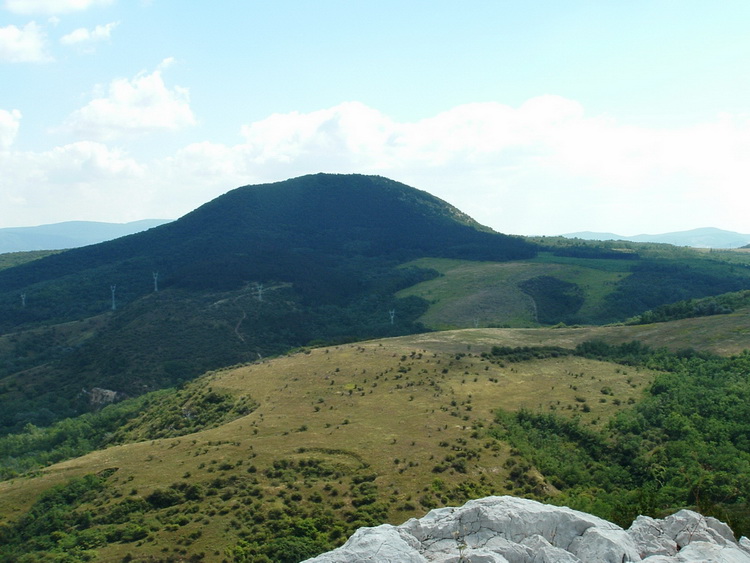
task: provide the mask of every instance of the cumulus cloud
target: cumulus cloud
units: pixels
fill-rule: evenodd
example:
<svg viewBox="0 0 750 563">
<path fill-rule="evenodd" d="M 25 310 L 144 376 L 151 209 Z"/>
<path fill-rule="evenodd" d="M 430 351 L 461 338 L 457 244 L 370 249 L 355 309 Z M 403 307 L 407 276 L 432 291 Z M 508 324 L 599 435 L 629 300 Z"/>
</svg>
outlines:
<svg viewBox="0 0 750 563">
<path fill-rule="evenodd" d="M 117 220 L 116 216 L 128 213 L 134 207 L 133 188 L 143 183 L 144 167 L 121 150 L 109 148 L 103 144 L 85 141 L 61 146 L 45 152 L 24 152 L 0 151 L 0 167 L 3 171 L 0 181 L 0 199 L 6 203 L 0 207 L 0 225 L 32 225 L 67 220 L 73 218 L 97 220 Z M 100 218 L 108 213 L 112 214 L 109 219 Z"/>
<path fill-rule="evenodd" d="M 13 63 L 32 62 L 47 62 L 53 59 L 46 51 L 47 40 L 46 35 L 41 27 L 34 22 L 30 22 L 22 28 L 11 25 L 0 28 L 0 60 Z"/>
<path fill-rule="evenodd" d="M 745 223 L 736 206 L 727 207 L 726 201 L 750 202 L 744 188 L 750 181 L 750 121 L 746 116 L 719 117 L 716 121 L 678 130 L 662 130 L 628 126 L 606 117 L 588 117 L 580 103 L 557 96 L 540 96 L 516 108 L 495 102 L 467 104 L 417 122 L 398 122 L 360 103 L 351 102 L 309 113 L 276 114 L 240 128 L 245 141 L 233 146 L 205 143 L 191 145 L 171 159 L 193 173 L 215 174 L 237 182 L 268 181 L 317 171 L 377 173 L 399 180 L 444 198 L 484 223 L 504 232 L 550 234 L 580 230 L 621 230 L 620 234 L 636 234 L 638 224 L 662 225 L 665 231 L 713 224 L 734 225 L 739 231 Z"/>
<path fill-rule="evenodd" d="M 0 149 L 7 149 L 12 145 L 18 132 L 21 116 L 21 112 L 16 109 L 10 111 L 4 110 L 0 110 Z"/>
<path fill-rule="evenodd" d="M 310 160 L 321 163 L 328 161 L 334 165 L 353 160 L 368 168 L 387 156 L 389 141 L 388 137 L 396 128 L 396 124 L 379 112 L 357 102 L 350 102 L 328 109 L 305 114 L 295 112 L 287 114 L 275 114 L 261 121 L 241 127 L 241 132 L 246 141 L 243 148 L 249 158 L 255 163 L 277 162 L 284 163 L 303 163 Z"/>
<path fill-rule="evenodd" d="M 34 202 L 52 201 L 58 214 L 58 202 L 86 211 L 90 202 L 99 202 L 99 220 L 127 220 L 146 217 L 177 217 L 234 187 L 320 172 L 380 174 L 435 194 L 498 231 L 516 234 L 555 234 L 585 230 L 612 231 L 623 235 L 681 230 L 711 225 L 746 232 L 746 213 L 750 200 L 746 187 L 750 182 L 750 116 L 728 115 L 680 129 L 658 129 L 628 125 L 604 116 L 589 116 L 578 102 L 555 96 L 541 96 L 516 107 L 493 102 L 462 105 L 420 121 L 401 122 L 361 103 L 349 102 L 318 111 L 275 114 L 241 127 L 241 141 L 232 144 L 203 141 L 189 144 L 176 152 L 145 162 L 99 143 L 76 143 L 41 154 L 18 154 L 0 161 L 3 201 L 16 202 L 0 209 L 16 222 L 35 211 Z M 157 71 L 124 83 L 125 94 L 108 93 L 106 108 L 133 106 L 134 92 L 156 91 L 169 101 L 176 91 L 165 88 Z M 84 217 L 83 212 L 44 218 L 46 222 Z M 148 78 L 161 85 L 148 87 L 137 82 Z"/>
<path fill-rule="evenodd" d="M 195 124 L 195 119 L 189 104 L 189 93 L 187 89 L 177 86 L 170 89 L 164 83 L 161 69 L 169 64 L 169 58 L 158 69 L 149 74 L 141 73 L 132 79 L 116 79 L 110 83 L 106 95 L 93 99 L 85 106 L 74 112 L 63 125 L 63 129 L 86 138 L 106 140 L 129 134 L 138 134 L 164 130 L 178 130 Z"/>
<path fill-rule="evenodd" d="M 97 25 L 94 29 L 90 30 L 86 28 L 79 28 L 68 34 L 61 37 L 60 42 L 64 45 L 75 45 L 88 44 L 109 39 L 112 31 L 120 22 L 112 22 L 104 25 Z"/>
<path fill-rule="evenodd" d="M 102 6 L 111 4 L 113 0 L 5 0 L 4 5 L 5 9 L 13 13 L 22 15 L 41 14 L 47 15 L 68 13 L 85 10 L 95 6 Z"/>
<path fill-rule="evenodd" d="M 249 152 L 255 162 L 288 162 L 306 158 L 316 159 L 334 157 L 338 165 L 342 159 L 368 168 L 418 166 L 440 167 L 452 163 L 495 162 L 507 152 L 515 160 L 527 153 L 538 155 L 550 149 L 572 124 L 582 121 L 583 111 L 579 104 L 556 96 L 546 96 L 531 100 L 517 109 L 498 103 L 477 103 L 462 105 L 433 117 L 413 123 L 398 123 L 381 113 L 358 102 L 349 102 L 327 109 L 304 114 L 299 113 L 277 114 L 241 128 Z"/>
</svg>

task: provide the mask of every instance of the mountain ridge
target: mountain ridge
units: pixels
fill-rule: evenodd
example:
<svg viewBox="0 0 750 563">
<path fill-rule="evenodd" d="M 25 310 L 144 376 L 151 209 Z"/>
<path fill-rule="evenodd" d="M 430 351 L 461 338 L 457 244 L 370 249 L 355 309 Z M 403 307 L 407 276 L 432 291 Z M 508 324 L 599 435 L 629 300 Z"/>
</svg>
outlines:
<svg viewBox="0 0 750 563">
<path fill-rule="evenodd" d="M 145 219 L 123 223 L 100 222 L 94 221 L 71 221 L 27 227 L 12 227 L 0 228 L 0 253 L 37 251 L 38 250 L 57 250 L 75 248 L 103 242 L 156 227 L 171 221 L 166 219 Z"/>
<path fill-rule="evenodd" d="M 647 242 L 669 244 L 677 246 L 686 246 L 700 248 L 712 248 L 723 249 L 740 248 L 750 243 L 750 235 L 711 227 L 706 227 L 683 231 L 679 231 L 660 234 L 643 234 L 631 236 L 624 236 L 607 232 L 598 232 L 586 231 L 563 234 L 562 237 L 574 239 L 595 240 L 603 241 L 612 240 L 623 240 L 633 242 Z"/>
</svg>

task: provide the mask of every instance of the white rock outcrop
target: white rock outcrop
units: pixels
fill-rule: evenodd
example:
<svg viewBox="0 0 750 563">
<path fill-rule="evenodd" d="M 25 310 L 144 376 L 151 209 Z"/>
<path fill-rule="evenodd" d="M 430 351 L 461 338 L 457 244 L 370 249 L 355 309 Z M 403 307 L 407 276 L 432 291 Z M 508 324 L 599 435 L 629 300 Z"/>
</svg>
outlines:
<svg viewBox="0 0 750 563">
<path fill-rule="evenodd" d="M 434 509 L 421 519 L 411 519 L 399 526 L 386 525 L 360 529 L 340 548 L 308 560 L 308 563 L 549 563 L 621 563 L 635 561 L 654 563 L 750 563 L 750 542 L 744 537 L 737 542 L 729 526 L 715 519 L 685 509 L 661 520 L 640 516 L 627 531 L 608 521 L 579 511 L 509 496 L 497 496 L 469 501 L 463 507 Z"/>
</svg>

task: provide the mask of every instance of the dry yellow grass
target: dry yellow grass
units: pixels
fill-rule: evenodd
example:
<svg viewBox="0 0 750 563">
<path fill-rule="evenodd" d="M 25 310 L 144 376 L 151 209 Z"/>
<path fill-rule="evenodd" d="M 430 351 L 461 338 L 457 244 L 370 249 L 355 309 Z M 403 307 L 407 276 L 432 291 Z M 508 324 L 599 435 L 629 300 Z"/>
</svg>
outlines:
<svg viewBox="0 0 750 563">
<path fill-rule="evenodd" d="M 118 468 L 108 482 L 109 503 L 134 494 L 141 497 L 189 477 L 189 481 L 205 483 L 219 475 L 242 474 L 251 463 L 266 494 L 266 503 L 271 503 L 284 484 L 263 477 L 263 471 L 280 459 L 292 460 L 313 457 L 349 471 L 365 467 L 377 476 L 378 497 L 390 505 L 389 519 L 395 523 L 425 512 L 417 499 L 431 490 L 437 477 L 445 490 L 481 478 L 489 491 L 502 494 L 511 491 L 504 464 L 509 454 L 507 445 L 489 439 L 484 432 L 498 408 L 513 410 L 521 408 L 580 416 L 583 423 L 600 424 L 639 395 L 654 375 L 645 370 L 625 369 L 610 363 L 567 357 L 498 365 L 480 357 L 481 349 L 495 344 L 514 345 L 504 331 L 478 331 L 411 336 L 314 350 L 214 373 L 210 385 L 213 389 L 251 395 L 260 405 L 254 412 L 220 427 L 186 436 L 113 447 L 47 468 L 35 477 L 0 483 L 0 518 L 12 519 L 29 507 L 42 490 L 76 476 Z M 112 544 L 98 551 L 100 560 L 116 560 L 128 552 L 155 555 L 199 528 L 202 535 L 190 548 L 211 554 L 239 541 L 233 526 L 233 501 L 212 497 L 201 510 L 216 512 L 208 521 L 195 521 L 176 530 L 161 530 L 140 545 Z M 449 468 L 437 474 L 434 470 L 456 447 L 475 452 L 465 473 Z M 346 496 L 346 484 L 333 483 Z M 583 412 L 582 404 L 590 406 L 590 412 Z M 605 386 L 612 394 L 601 394 Z"/>
</svg>

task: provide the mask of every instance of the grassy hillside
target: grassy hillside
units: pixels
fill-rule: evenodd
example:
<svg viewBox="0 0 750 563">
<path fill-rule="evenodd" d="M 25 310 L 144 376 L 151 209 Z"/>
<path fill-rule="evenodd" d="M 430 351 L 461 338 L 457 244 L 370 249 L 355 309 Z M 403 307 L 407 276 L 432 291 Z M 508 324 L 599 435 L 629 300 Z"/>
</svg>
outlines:
<svg viewBox="0 0 750 563">
<path fill-rule="evenodd" d="M 624 343 L 639 335 L 653 343 L 668 342 L 677 349 L 692 345 L 709 349 L 721 342 L 734 342 L 731 353 L 748 346 L 748 311 L 700 320 L 718 323 L 698 330 L 692 319 L 656 325 L 551 329 L 478 329 L 432 333 L 314 349 L 208 374 L 176 394 L 163 393 L 110 437 L 110 442 L 125 442 L 0 484 L 1 536 L 8 544 L 50 552 L 64 550 L 73 562 L 94 554 L 97 561 L 156 560 L 296 561 L 342 542 L 357 526 L 403 521 L 437 506 L 454 505 L 479 496 L 508 493 L 566 502 L 611 517 L 627 517 L 640 506 L 653 513 L 691 502 L 677 495 L 640 505 L 625 491 L 596 492 L 576 484 L 576 479 L 597 480 L 587 467 L 607 475 L 597 464 L 623 472 L 606 448 L 622 446 L 607 421 L 632 421 L 636 409 L 666 395 L 654 395 L 653 381 L 669 386 L 671 374 L 637 364 L 641 347 L 624 346 L 628 364 L 567 354 L 562 350 L 595 338 Z M 557 428 L 552 453 L 534 440 L 544 426 Z M 670 447 L 655 427 L 638 435 L 648 435 L 656 450 Z M 581 473 L 560 473 L 552 461 L 566 448 L 565 465 Z M 668 360 L 648 360 L 669 370 L 678 364 Z M 206 430 L 192 424 L 205 411 Z M 584 458 L 601 449 L 598 458 Z"/>
<path fill-rule="evenodd" d="M 523 289 L 523 283 L 536 278 L 549 277 L 577 285 L 581 290 L 584 299 L 583 304 L 574 310 L 560 314 L 554 318 L 555 322 L 573 321 L 577 318 L 589 318 L 600 308 L 605 297 L 619 281 L 628 275 L 628 265 L 618 260 L 611 263 L 599 261 L 587 261 L 582 264 L 566 264 L 562 259 L 558 261 L 516 261 L 505 263 L 482 262 L 423 258 L 408 264 L 414 266 L 438 271 L 441 275 L 400 291 L 398 295 L 402 297 L 415 296 L 426 300 L 431 306 L 419 320 L 429 327 L 435 329 L 497 326 L 524 327 L 539 326 L 540 307 L 533 295 Z"/>
<path fill-rule="evenodd" d="M 750 262 L 743 253 L 707 253 L 663 245 L 637 245 L 631 242 L 627 248 L 610 248 L 612 243 L 588 243 L 567 241 L 568 247 L 559 242 L 533 258 L 502 263 L 495 262 L 422 258 L 408 263 L 409 266 L 437 271 L 440 275 L 401 290 L 397 295 L 401 297 L 417 297 L 426 300 L 430 308 L 418 319 L 427 327 L 439 330 L 454 328 L 506 326 L 511 327 L 529 327 L 559 324 L 603 324 L 623 321 L 666 304 L 747 289 L 750 285 Z"/>
<path fill-rule="evenodd" d="M 119 561 L 128 554 L 159 557 L 204 553 L 207 560 L 221 560 L 227 547 L 266 541 L 269 531 L 264 523 L 278 511 L 282 528 L 271 535 L 279 539 L 290 527 L 331 523 L 328 542 L 341 539 L 358 526 L 388 520 L 396 523 L 430 508 L 493 492 L 523 492 L 534 470 L 510 478 L 509 446 L 486 435 L 497 407 L 516 410 L 522 407 L 579 414 L 587 425 L 603 425 L 609 417 L 639 395 L 654 374 L 648 370 L 635 370 L 627 375 L 614 364 L 572 357 L 531 361 L 512 366 L 493 363 L 468 350 L 458 353 L 443 351 L 443 343 L 432 345 L 404 338 L 312 350 L 214 374 L 208 380 L 195 382 L 216 392 L 251 398 L 258 405 L 252 413 L 218 427 L 195 434 L 112 447 L 48 468 L 36 477 L 0 483 L 3 519 L 18 519 L 44 490 L 88 474 L 107 475 L 103 490 L 77 510 L 92 512 L 92 536 L 121 538 L 97 549 L 97 561 Z M 603 384 L 609 386 L 620 405 L 598 402 Z M 163 506 L 153 498 L 156 491 L 179 491 Z M 116 516 L 132 504 L 138 507 L 125 518 Z M 188 486 L 200 489 L 191 499 L 182 490 Z M 137 434 L 137 419 L 128 431 Z M 127 528 L 131 541 L 121 540 Z M 549 487 L 540 480 L 539 493 Z M 148 424 L 159 422 L 157 413 Z M 137 524 L 144 533 L 132 531 Z"/>
<path fill-rule="evenodd" d="M 461 352 L 469 345 L 474 350 L 486 351 L 499 342 L 506 346 L 517 347 L 559 346 L 565 348 L 573 348 L 584 342 L 592 340 L 604 340 L 613 344 L 621 344 L 638 341 L 655 348 L 665 347 L 672 351 L 691 349 L 727 356 L 740 354 L 750 347 L 750 308 L 744 308 L 730 314 L 685 319 L 671 322 L 632 325 L 513 329 L 470 329 L 434 332 L 406 337 L 419 345 L 439 346 L 447 352 Z"/>
</svg>

